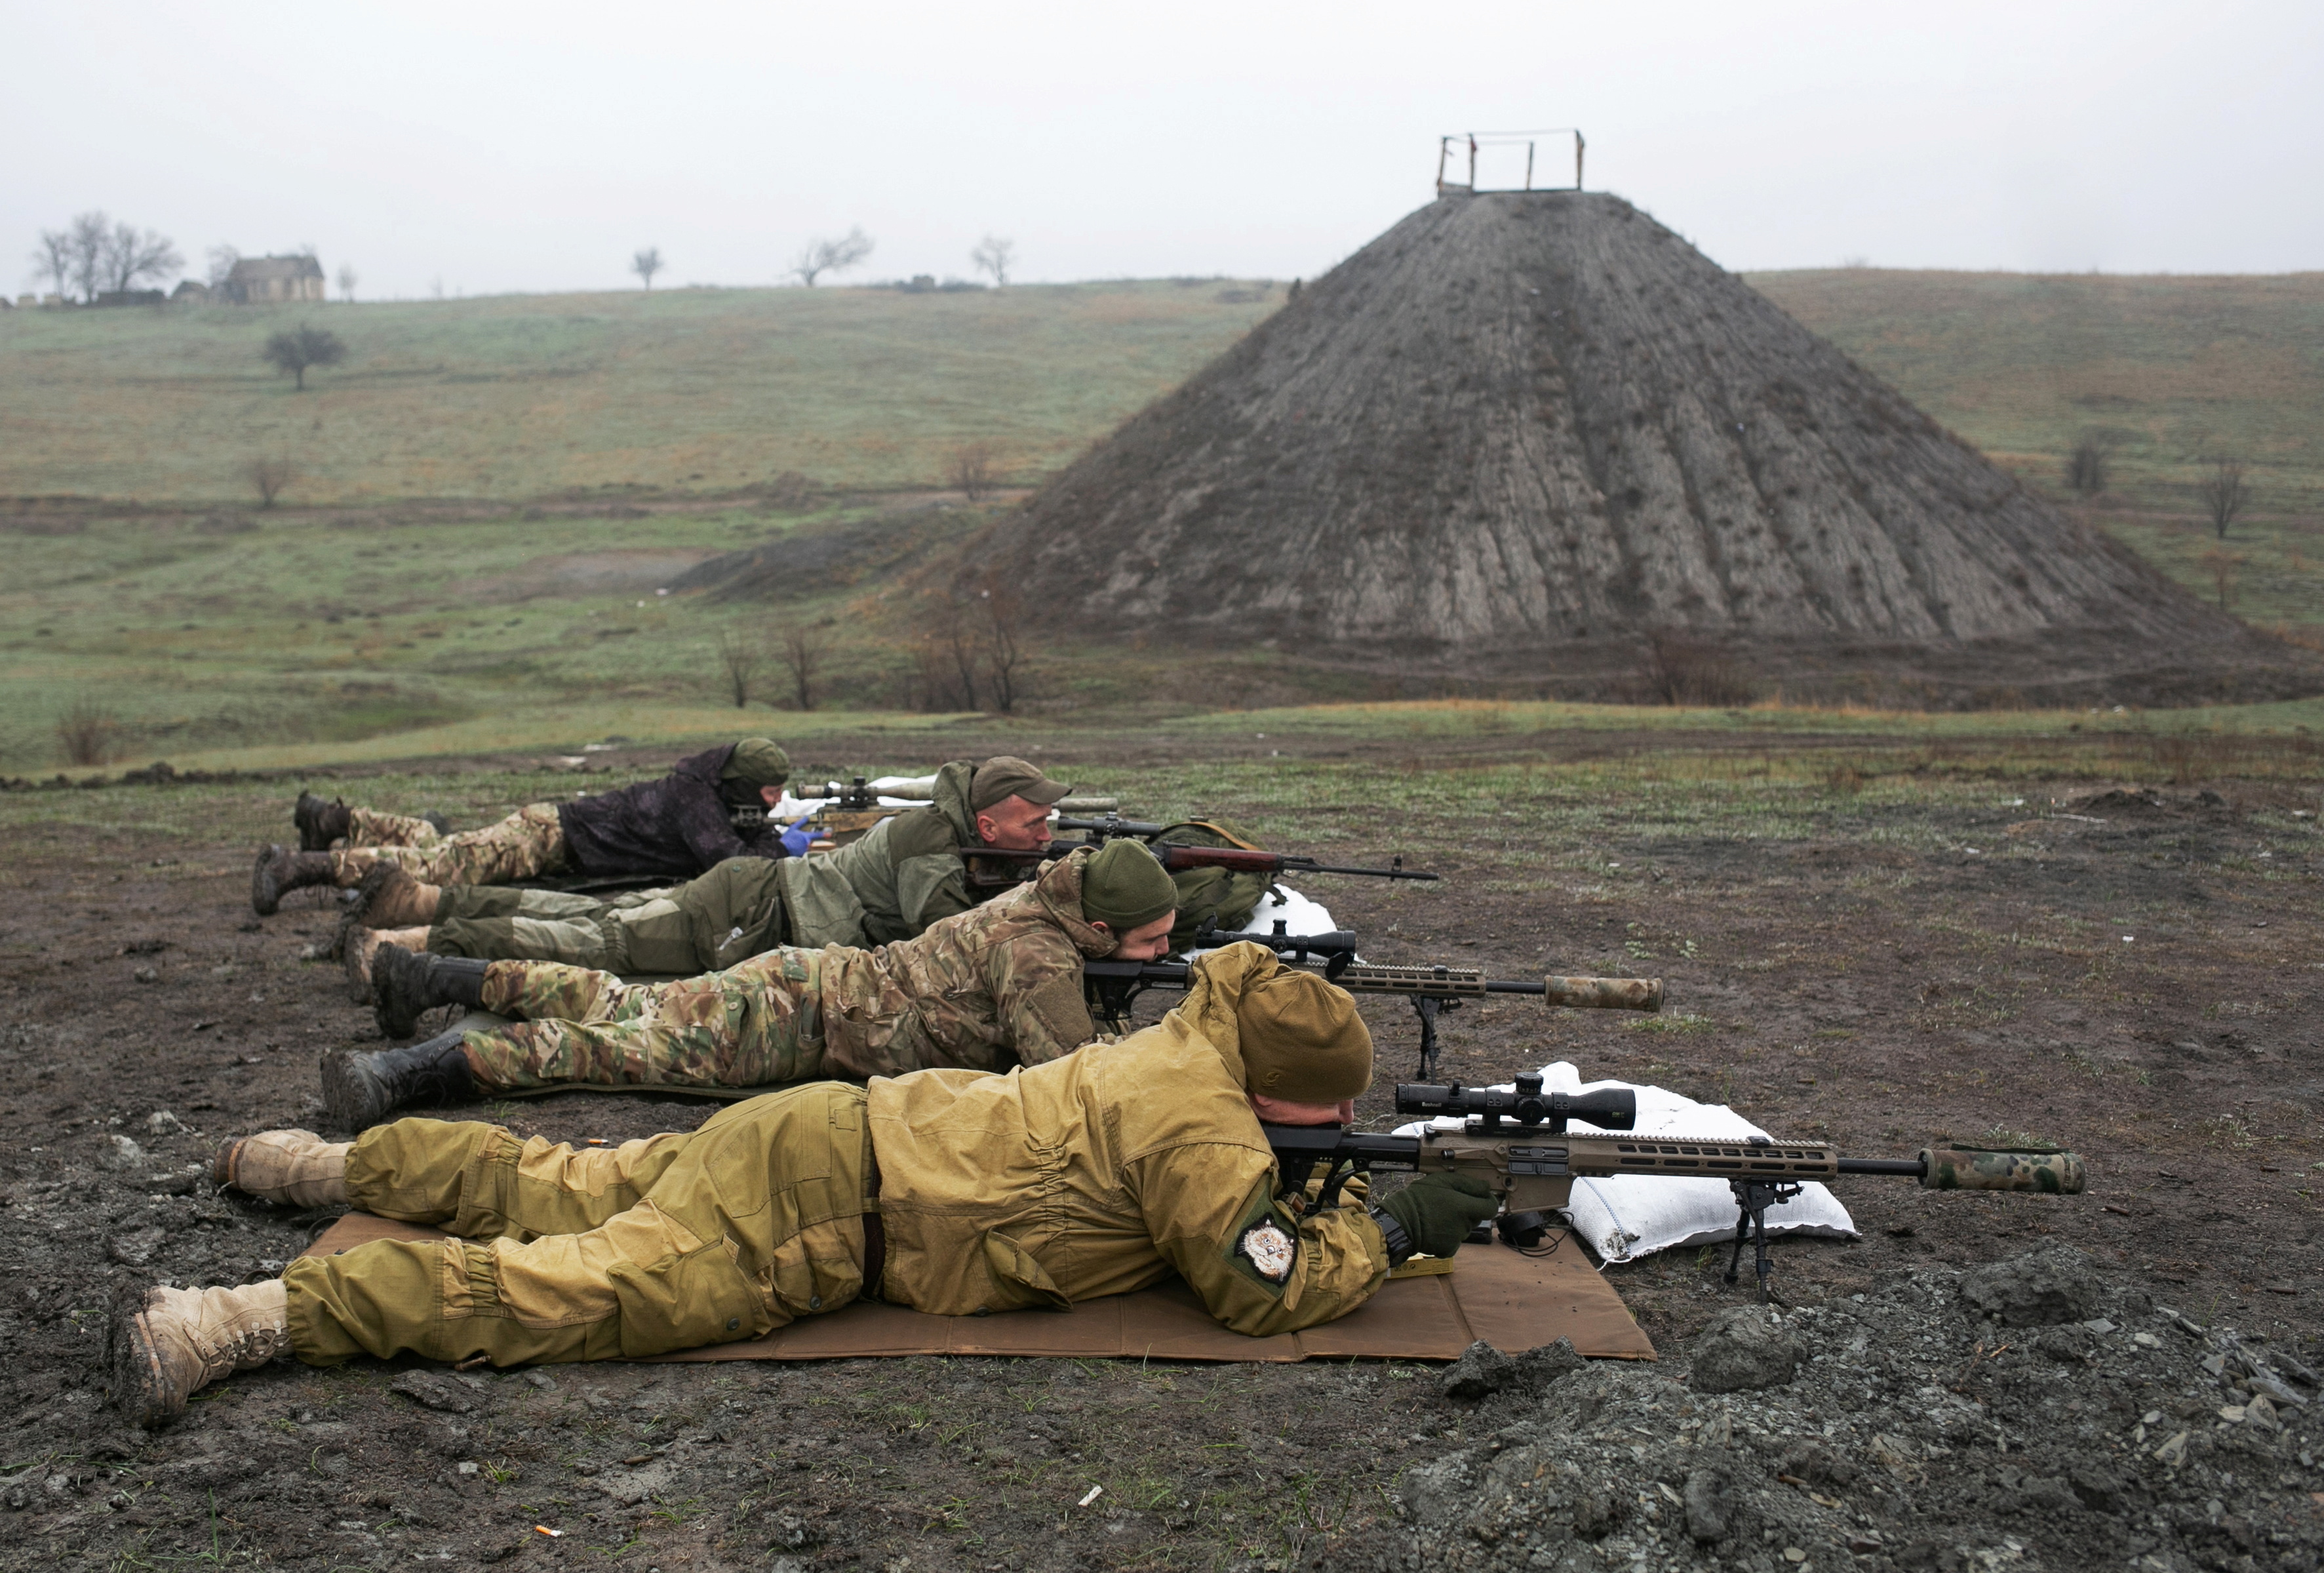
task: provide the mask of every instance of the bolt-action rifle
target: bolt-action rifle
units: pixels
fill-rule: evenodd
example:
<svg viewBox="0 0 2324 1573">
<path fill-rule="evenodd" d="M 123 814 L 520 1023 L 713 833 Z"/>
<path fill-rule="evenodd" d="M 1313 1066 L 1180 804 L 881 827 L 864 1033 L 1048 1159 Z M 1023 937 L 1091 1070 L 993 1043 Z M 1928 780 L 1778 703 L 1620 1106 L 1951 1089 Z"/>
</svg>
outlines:
<svg viewBox="0 0 2324 1573">
<path fill-rule="evenodd" d="M 1273 878 L 1288 872 L 1358 875 L 1395 880 L 1436 881 L 1439 874 L 1404 868 L 1401 856 L 1395 856 L 1387 869 L 1324 865 L 1311 856 L 1244 847 L 1157 843 L 1156 838 L 1181 826 L 1128 820 L 1111 813 L 1102 818 L 1061 817 L 1053 823 L 1059 833 L 1080 832 L 1082 842 L 1058 845 L 1052 856 L 1061 856 L 1079 846 L 1098 846 L 1115 839 L 1133 838 L 1148 846 L 1171 874 L 1199 868 L 1219 868 L 1235 872 L 1259 873 Z"/>
<path fill-rule="evenodd" d="M 866 777 L 857 774 L 849 782 L 831 782 L 820 783 L 790 783 L 790 795 L 801 800 L 823 800 L 822 812 L 829 813 L 854 813 L 873 811 L 881 807 L 880 793 L 870 787 Z"/>
<path fill-rule="evenodd" d="M 1211 928 L 1196 937 L 1197 948 L 1245 941 L 1265 945 L 1296 965 L 1320 959 L 1323 977 L 1352 994 L 1393 995 L 1411 999 L 1421 1025 L 1420 1075 L 1434 1076 L 1439 1050 L 1434 1031 L 1437 1013 L 1468 998 L 1502 995 L 1540 996 L 1547 1005 L 1582 1009 L 1620 1009 L 1655 1013 L 1663 1007 L 1663 980 L 1550 976 L 1538 982 L 1488 979 L 1479 970 L 1435 966 L 1383 966 L 1355 961 L 1354 936 L 1345 932 L 1301 936 L 1286 935 L 1279 919 L 1274 934 L 1225 933 Z M 1118 1031 L 1124 1030 L 1134 1000 L 1148 988 L 1185 988 L 1192 967 L 1186 962 L 1085 961 L 1084 984 L 1093 1016 Z"/>
<path fill-rule="evenodd" d="M 1625 1087 L 1579 1094 L 1544 1091 L 1539 1073 L 1517 1076 L 1514 1091 L 1407 1083 L 1396 1087 L 1397 1112 L 1411 1117 L 1461 1116 L 1463 1127 L 1406 1136 L 1351 1132 L 1337 1126 L 1266 1125 L 1286 1205 L 1332 1207 L 1349 1178 L 1375 1171 L 1473 1174 L 1486 1180 L 1503 1205 L 1491 1226 L 1511 1247 L 1536 1250 L 1547 1234 L 1549 1212 L 1566 1205 L 1573 1179 L 1626 1174 L 1725 1180 L 1739 1210 L 1726 1282 L 1738 1282 L 1742 1246 L 1752 1244 L 1760 1299 L 1766 1300 L 1772 1267 L 1766 1250 L 1766 1208 L 1784 1204 L 1807 1182 L 1855 1175 L 1909 1177 L 1926 1189 L 2081 1194 L 2087 1177 L 2080 1156 L 2051 1148 L 2005 1151 L 1954 1146 L 1932 1147 L 1909 1159 L 1843 1159 L 1830 1145 L 1769 1139 L 1647 1137 L 1568 1132 L 1568 1120 L 1579 1119 L 1606 1131 L 1629 1131 L 1636 1120 L 1636 1094 Z M 1320 1189 L 1311 1203 L 1305 1194 L 1320 1171 Z"/>
</svg>

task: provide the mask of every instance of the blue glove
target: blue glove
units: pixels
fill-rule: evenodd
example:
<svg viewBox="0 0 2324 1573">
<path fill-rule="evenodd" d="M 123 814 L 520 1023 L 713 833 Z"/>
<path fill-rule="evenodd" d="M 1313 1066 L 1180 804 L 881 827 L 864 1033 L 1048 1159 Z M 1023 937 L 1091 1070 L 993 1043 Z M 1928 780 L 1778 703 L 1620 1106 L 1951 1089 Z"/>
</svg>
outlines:
<svg viewBox="0 0 2324 1573">
<path fill-rule="evenodd" d="M 811 816 L 803 816 L 788 828 L 779 837 L 780 843 L 788 855 L 795 857 L 806 856 L 814 833 L 804 828 Z"/>
</svg>

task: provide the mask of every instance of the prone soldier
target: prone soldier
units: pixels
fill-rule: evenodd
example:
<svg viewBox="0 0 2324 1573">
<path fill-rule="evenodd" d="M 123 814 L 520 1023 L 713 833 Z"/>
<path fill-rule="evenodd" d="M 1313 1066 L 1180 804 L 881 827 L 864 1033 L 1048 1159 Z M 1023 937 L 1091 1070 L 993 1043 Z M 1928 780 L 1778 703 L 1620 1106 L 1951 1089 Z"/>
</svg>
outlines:
<svg viewBox="0 0 2324 1573">
<path fill-rule="evenodd" d="M 998 756 L 979 762 L 955 760 L 939 770 L 933 802 L 882 820 L 863 837 L 829 856 L 770 862 L 754 856 L 731 859 L 679 886 L 601 900 L 566 893 L 426 884 L 391 867 L 367 874 L 342 935 L 342 956 L 357 998 L 368 997 L 369 972 L 381 944 L 469 958 L 556 961 L 616 973 L 692 976 L 730 967 L 778 947 L 872 946 L 909 939 L 1010 885 L 971 886 L 956 846 L 981 846 L 1018 852 L 1039 851 L 1051 842 L 1047 810 L 1071 791 L 1021 758 Z"/>
<path fill-rule="evenodd" d="M 428 820 L 346 806 L 302 793 L 293 814 L 301 837 L 297 852 L 275 844 L 260 849 L 253 870 L 252 903 L 261 916 L 274 912 L 283 893 L 312 885 L 354 886 L 374 867 L 390 864 L 430 884 L 494 885 L 559 873 L 597 877 L 687 878 L 740 854 L 784 856 L 778 827 L 761 825 L 747 837 L 735 822 L 737 810 L 762 812 L 779 801 L 790 768 L 787 754 L 770 739 L 753 737 L 690 756 L 662 778 L 572 801 L 529 803 L 490 827 L 445 837 Z"/>
<path fill-rule="evenodd" d="M 779 948 L 723 971 L 671 983 L 631 985 L 612 974 L 551 963 L 486 962 L 383 949 L 374 982 L 382 1031 L 408 1037 L 423 1009 L 461 1004 L 521 1020 L 489 1031 L 450 1031 L 410 1048 L 327 1055 L 323 1067 L 325 1106 L 347 1129 L 364 1130 L 401 1106 L 567 1084 L 752 1087 L 832 1075 L 879 1077 L 939 1066 L 999 1070 L 1012 1062 L 1033 1066 L 1069 1054 L 1097 1035 L 1084 997 L 1083 964 L 1092 958 L 1151 958 L 1163 953 L 1173 921 L 1176 886 L 1143 847 L 1119 842 L 1099 852 L 1077 851 L 1009 896 L 939 922 L 918 939 L 871 949 Z"/>
<path fill-rule="evenodd" d="M 1208 958 L 1186 1000 L 1153 1028 L 1007 1076 L 947 1068 L 853 1086 L 820 1082 L 724 1108 L 697 1130 L 581 1152 L 483 1124 L 404 1119 L 336 1144 L 299 1131 L 265 1132 L 226 1145 L 213 1167 L 219 1182 L 269 1200 L 349 1206 L 447 1231 L 442 1241 L 371 1241 L 240 1288 L 155 1289 L 117 1301 L 106 1346 L 115 1402 L 142 1425 L 163 1425 L 208 1383 L 284 1355 L 320 1366 L 364 1355 L 517 1364 L 631 1358 L 764 1335 L 801 1317 L 872 1297 L 943 1316 L 1056 1305 L 1139 1290 L 1176 1271 L 1226 1328 L 1255 1337 L 1297 1330 L 1341 1317 L 1368 1300 L 1405 1253 L 1451 1254 L 1496 1202 L 1474 1176 L 1429 1176 L 1383 1202 L 1296 1211 L 1285 1202 L 1254 1096 L 1329 1121 L 1370 1081 L 1371 1041 L 1346 994 L 1241 944 Z"/>
</svg>

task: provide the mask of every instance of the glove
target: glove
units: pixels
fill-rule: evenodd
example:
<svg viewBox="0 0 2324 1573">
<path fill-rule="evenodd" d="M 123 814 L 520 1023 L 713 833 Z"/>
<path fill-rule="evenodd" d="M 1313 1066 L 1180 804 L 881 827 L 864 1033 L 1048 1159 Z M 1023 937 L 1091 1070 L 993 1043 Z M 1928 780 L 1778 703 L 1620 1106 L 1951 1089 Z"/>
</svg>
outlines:
<svg viewBox="0 0 2324 1573">
<path fill-rule="evenodd" d="M 1410 1244 L 1411 1252 L 1441 1257 L 1452 1256 L 1474 1226 L 1495 1216 L 1499 1202 L 1483 1179 L 1471 1174 L 1440 1174 L 1425 1175 L 1372 1209 L 1394 1220 Z"/>
<path fill-rule="evenodd" d="M 779 838 L 788 855 L 796 857 L 806 856 L 814 833 L 804 828 L 812 815 L 802 817 L 792 824 Z"/>
</svg>

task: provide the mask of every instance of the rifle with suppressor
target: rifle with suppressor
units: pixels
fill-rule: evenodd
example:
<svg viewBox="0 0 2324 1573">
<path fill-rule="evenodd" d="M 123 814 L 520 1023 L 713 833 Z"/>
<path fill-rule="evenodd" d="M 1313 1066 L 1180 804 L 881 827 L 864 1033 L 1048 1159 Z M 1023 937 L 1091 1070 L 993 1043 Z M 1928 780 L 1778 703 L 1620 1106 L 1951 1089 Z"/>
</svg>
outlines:
<svg viewBox="0 0 2324 1573">
<path fill-rule="evenodd" d="M 1607 1135 L 1567 1131 L 1568 1120 L 1578 1119 L 1608 1131 L 1628 1131 L 1636 1123 L 1636 1093 L 1625 1087 L 1579 1094 L 1545 1092 L 1540 1073 L 1517 1075 L 1514 1091 L 1406 1083 L 1396 1087 L 1397 1113 L 1412 1117 L 1462 1116 L 1463 1127 L 1405 1136 L 1352 1132 L 1335 1126 L 1263 1125 L 1278 1167 L 1282 1201 L 1296 1207 L 1332 1207 L 1349 1178 L 1375 1171 L 1472 1174 L 1486 1180 L 1503 1205 L 1492 1226 L 1506 1244 L 1521 1250 L 1537 1249 L 1550 1226 L 1545 1214 L 1566 1206 L 1574 1178 L 1631 1175 L 1725 1180 L 1739 1212 L 1726 1282 L 1737 1283 L 1744 1243 L 1752 1244 L 1760 1299 L 1766 1301 L 1772 1265 L 1767 1254 L 1765 1210 L 1788 1202 L 1807 1182 L 1863 1174 L 1914 1178 L 1923 1189 L 2081 1193 L 2087 1179 L 2082 1160 L 2073 1152 L 2046 1149 L 2004 1151 L 1953 1146 L 1930 1148 L 1911 1159 L 1849 1159 L 1826 1144 L 1770 1139 Z M 1313 1202 L 1305 1197 L 1321 1167 L 1321 1185 Z"/>
<path fill-rule="evenodd" d="M 1488 979 L 1474 969 L 1434 966 L 1406 967 L 1368 964 L 1354 961 L 1354 936 L 1344 932 L 1302 936 L 1205 932 L 1197 940 L 1206 945 L 1248 941 L 1266 946 L 1295 964 L 1323 959 L 1322 976 L 1352 994 L 1392 995 L 1410 998 L 1421 1023 L 1420 1075 L 1434 1075 L 1439 1049 L 1434 1032 L 1437 1011 L 1458 1006 L 1462 999 L 1494 995 L 1538 996 L 1548 1005 L 1581 1009 L 1622 1009 L 1657 1013 L 1665 1001 L 1662 980 L 1550 976 L 1538 982 Z M 1183 962 L 1095 961 L 1084 963 L 1084 988 L 1093 1016 L 1116 1031 L 1126 1031 L 1130 1010 L 1138 995 L 1149 988 L 1185 988 L 1192 967 Z"/>
<path fill-rule="evenodd" d="M 1248 847 L 1217 847 L 1168 842 L 1157 844 L 1155 838 L 1194 822 L 1170 825 L 1127 820 L 1111 812 L 1100 819 L 1061 817 L 1053 822 L 1057 832 L 1081 832 L 1082 842 L 1062 846 L 1056 856 L 1074 849 L 1074 846 L 1101 846 L 1114 839 L 1133 838 L 1148 846 L 1171 874 L 1201 868 L 1218 868 L 1234 872 L 1264 874 L 1271 879 L 1286 872 L 1343 874 L 1400 880 L 1436 881 L 1440 876 L 1433 873 L 1405 869 L 1399 855 L 1384 869 L 1325 865 L 1308 856 L 1278 853 Z"/>
</svg>

